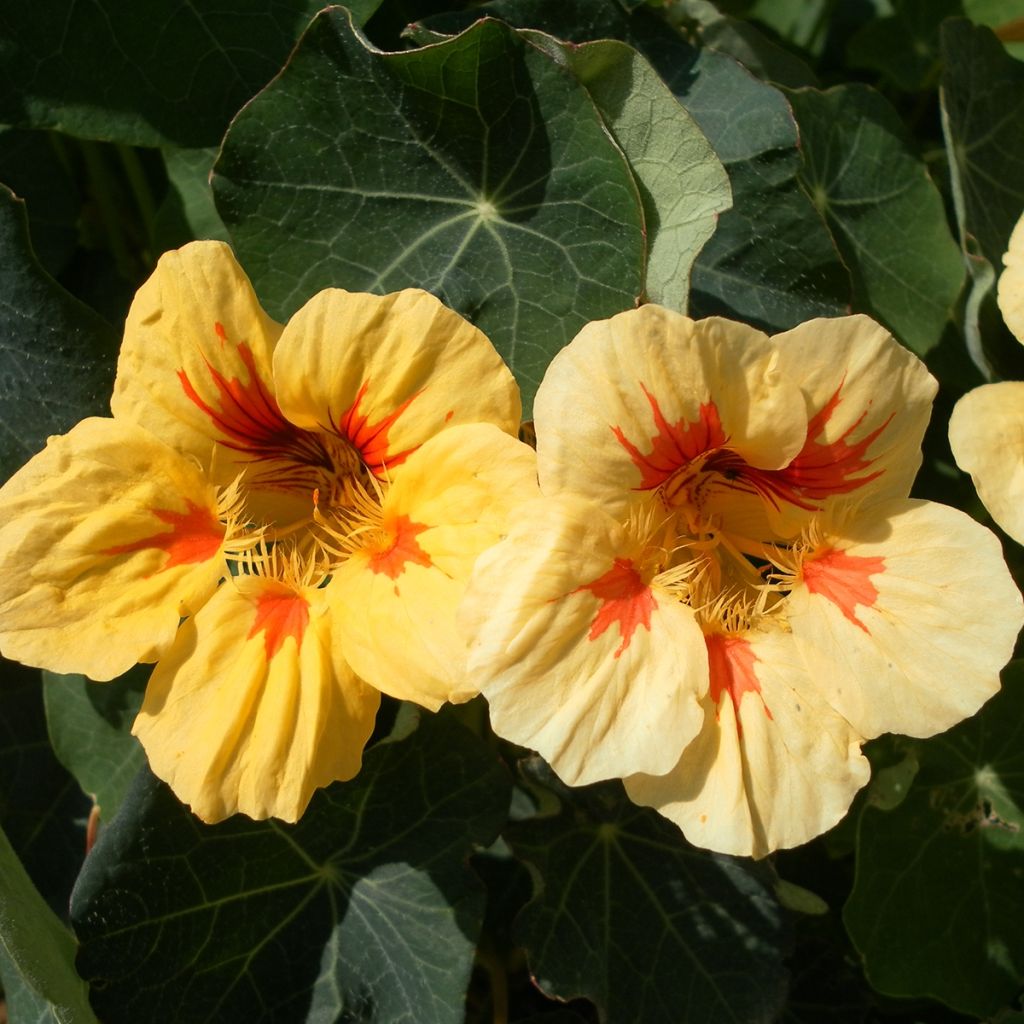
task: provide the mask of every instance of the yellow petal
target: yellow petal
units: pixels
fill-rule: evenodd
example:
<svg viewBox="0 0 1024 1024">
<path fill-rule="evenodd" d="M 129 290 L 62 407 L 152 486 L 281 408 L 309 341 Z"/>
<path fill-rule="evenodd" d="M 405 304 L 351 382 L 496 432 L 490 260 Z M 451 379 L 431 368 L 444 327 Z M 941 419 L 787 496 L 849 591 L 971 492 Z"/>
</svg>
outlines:
<svg viewBox="0 0 1024 1024">
<path fill-rule="evenodd" d="M 258 577 L 239 577 L 226 582 L 196 615 L 183 623 L 177 642 L 154 670 L 133 729 L 145 749 L 152 768 L 203 821 L 217 822 L 237 812 L 259 819 L 273 817 L 293 822 L 302 814 L 316 788 L 353 777 L 359 770 L 364 746 L 372 732 L 380 695 L 364 684 L 338 656 L 323 592 Z"/>
<path fill-rule="evenodd" d="M 714 634 L 707 638 L 711 677 L 702 732 L 684 751 L 677 765 L 664 776 L 636 775 L 624 780 L 627 793 L 635 802 L 653 807 L 678 825 L 694 845 L 729 854 L 761 857 L 777 849 L 800 845 L 829 829 L 846 813 L 855 794 L 868 780 L 869 765 L 860 752 L 861 737 L 817 694 L 791 638 L 781 629 L 754 631 L 734 636 Z"/>
<path fill-rule="evenodd" d="M 958 466 L 970 474 L 981 499 L 997 524 L 1016 541 L 1024 544 L 1024 382 L 1009 381 L 981 386 L 967 393 L 955 405 L 949 426 L 950 445 Z"/>
<path fill-rule="evenodd" d="M 869 317 L 861 316 L 811 320 L 772 339 L 778 350 L 780 369 L 798 380 L 806 398 L 809 421 L 806 443 L 794 460 L 774 478 L 781 484 L 792 488 L 813 508 L 804 512 L 791 503 L 783 503 L 779 531 L 793 537 L 816 509 L 827 510 L 852 498 L 860 503 L 906 497 L 922 460 L 920 450 L 937 385 L 922 362 Z"/>
<path fill-rule="evenodd" d="M 777 356 L 766 335 L 752 328 L 715 317 L 696 322 L 656 305 L 647 305 L 589 325 L 552 362 L 539 389 L 535 405 L 541 490 L 553 494 L 565 490 L 592 498 L 616 517 L 659 487 L 674 504 L 688 499 L 678 491 L 692 483 L 691 464 L 698 467 L 711 452 L 744 466 L 770 470 L 786 465 L 804 444 L 807 420 L 799 387 L 776 369 Z M 715 508 L 717 517 L 746 519 L 763 500 L 750 487 L 736 486 L 729 495 L 730 510 Z M 717 476 L 720 480 L 733 479 L 732 465 Z"/>
<path fill-rule="evenodd" d="M 0 648 L 10 658 L 58 672 L 80 672 L 100 681 L 116 677 L 139 661 L 154 661 L 174 638 L 180 616 L 198 608 L 213 591 L 225 570 L 223 553 L 225 528 L 218 518 L 216 493 L 198 467 L 137 426 L 107 419 L 87 419 L 65 435 L 56 437 L 0 490 Z"/>
<path fill-rule="evenodd" d="M 583 784 L 644 771 L 656 774 L 671 770 L 684 746 L 698 733 L 703 715 L 698 703 L 708 684 L 707 664 L 694 614 L 669 594 L 650 587 L 645 580 L 641 554 L 627 531 L 595 505 L 573 496 L 534 501 L 520 510 L 506 540 L 483 554 L 477 563 L 459 616 L 471 642 L 469 672 L 489 701 L 493 728 L 499 735 L 540 752 L 568 784 Z"/>
<path fill-rule="evenodd" d="M 534 451 L 492 425 L 476 424 L 451 428 L 422 445 L 409 458 L 384 498 L 381 530 L 366 535 L 364 547 L 339 568 L 328 590 L 336 611 L 344 653 L 356 672 L 383 692 L 435 709 L 446 700 L 466 700 L 478 691 L 473 679 L 465 677 L 466 644 L 456 625 L 455 612 L 478 554 L 497 542 L 506 530 L 511 512 L 537 493 Z"/>
<path fill-rule="evenodd" d="M 345 439 L 358 451 L 364 463 L 380 476 L 400 465 L 422 443 L 450 425 L 487 421 L 512 434 L 518 429 L 521 410 L 516 383 L 486 336 L 427 292 L 412 289 L 381 296 L 330 289 L 316 294 L 287 324 L 273 360 L 278 401 L 290 421 L 307 430 L 333 433 Z"/>
<path fill-rule="evenodd" d="M 865 738 L 889 731 L 924 737 L 943 731 L 973 714 L 999 689 L 999 672 L 1011 656 L 1023 618 L 1021 597 L 1005 565 L 997 537 L 960 511 L 934 503 L 909 500 L 889 503 L 845 524 L 808 559 L 785 604 L 790 626 L 809 670 L 828 700 Z"/>
<path fill-rule="evenodd" d="M 1006 323 L 1017 339 L 1024 343 L 1024 215 L 1018 221 L 1009 240 L 1007 252 L 1003 255 L 1004 270 L 999 279 L 997 289 L 997 301 Z"/>
</svg>

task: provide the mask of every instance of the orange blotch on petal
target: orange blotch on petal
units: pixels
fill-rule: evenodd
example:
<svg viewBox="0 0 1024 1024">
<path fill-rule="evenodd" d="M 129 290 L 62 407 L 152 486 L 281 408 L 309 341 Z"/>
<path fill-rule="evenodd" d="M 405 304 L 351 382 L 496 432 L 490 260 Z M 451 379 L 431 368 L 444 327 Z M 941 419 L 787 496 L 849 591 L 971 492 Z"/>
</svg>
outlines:
<svg viewBox="0 0 1024 1024">
<path fill-rule="evenodd" d="M 629 559 L 616 558 L 612 568 L 592 583 L 578 588 L 571 593 L 589 592 L 600 602 L 601 606 L 592 624 L 588 637 L 592 641 L 604 634 L 613 624 L 618 624 L 621 641 L 613 656 L 617 658 L 627 649 L 637 628 L 641 626 L 650 631 L 651 614 L 655 606 L 653 594 Z"/>
<path fill-rule="evenodd" d="M 802 571 L 803 580 L 810 592 L 821 595 L 836 605 L 847 619 L 866 632 L 867 628 L 856 614 L 857 606 L 872 607 L 877 600 L 879 592 L 869 577 L 885 572 L 885 558 L 874 556 L 870 557 L 850 555 L 844 551 L 829 549 L 803 564 Z"/>
<path fill-rule="evenodd" d="M 754 669 L 757 659 L 749 642 L 741 637 L 717 633 L 704 635 L 708 653 L 710 682 L 709 691 L 712 700 L 718 708 L 724 695 L 732 701 L 736 714 L 737 729 L 741 732 L 739 710 L 744 694 L 753 693 L 761 697 L 761 688 Z M 762 705 L 769 720 L 773 717 L 762 697 Z"/>
<path fill-rule="evenodd" d="M 150 510 L 155 518 L 169 525 L 171 529 L 122 545 L 118 545 L 104 550 L 102 554 L 112 556 L 153 548 L 165 551 L 170 556 L 160 572 L 181 565 L 198 563 L 211 559 L 217 554 L 224 537 L 224 527 L 208 507 L 186 500 L 188 511 L 183 513 L 157 508 Z"/>
<path fill-rule="evenodd" d="M 407 564 L 411 563 L 427 567 L 432 566 L 432 561 L 416 539 L 418 535 L 426 530 L 427 526 L 413 522 L 407 515 L 399 515 L 395 519 L 389 534 L 391 542 L 387 547 L 372 554 L 369 560 L 369 567 L 373 572 L 386 575 L 393 580 L 398 578 L 404 571 Z"/>
<path fill-rule="evenodd" d="M 273 658 L 288 638 L 294 639 L 297 647 L 301 645 L 302 639 L 309 622 L 309 603 L 301 596 L 290 591 L 286 592 L 273 591 L 259 595 L 255 600 L 256 616 L 247 638 L 251 639 L 262 631 L 267 662 Z"/>
<path fill-rule="evenodd" d="M 399 405 L 392 413 L 374 422 L 370 422 L 369 416 L 359 410 L 369 386 L 369 381 L 364 381 L 360 388 L 352 405 L 338 417 L 334 424 L 336 430 L 359 452 L 363 462 L 375 475 L 382 476 L 387 469 L 401 464 L 416 450 L 416 446 L 394 454 L 389 452 L 389 430 L 421 392 L 415 393 Z"/>
</svg>

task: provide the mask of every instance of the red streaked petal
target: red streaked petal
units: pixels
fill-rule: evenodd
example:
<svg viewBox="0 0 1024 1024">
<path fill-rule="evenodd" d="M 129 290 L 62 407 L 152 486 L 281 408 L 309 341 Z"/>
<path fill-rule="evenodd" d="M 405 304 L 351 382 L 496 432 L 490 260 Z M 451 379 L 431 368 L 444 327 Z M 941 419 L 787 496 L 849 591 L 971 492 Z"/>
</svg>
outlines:
<svg viewBox="0 0 1024 1024">
<path fill-rule="evenodd" d="M 868 633 L 867 626 L 858 618 L 856 609 L 860 607 L 869 608 L 874 606 L 879 596 L 878 589 L 870 578 L 885 572 L 885 558 L 851 555 L 842 550 L 829 549 L 805 562 L 802 568 L 803 581 L 811 593 L 822 595 L 838 607 L 845 617 L 861 629 Z"/>
<path fill-rule="evenodd" d="M 422 392 L 414 393 L 403 401 L 391 412 L 372 422 L 369 415 L 360 410 L 360 406 L 367 394 L 370 382 L 364 379 L 351 406 L 334 421 L 334 429 L 358 451 L 363 462 L 376 476 L 383 477 L 389 469 L 404 462 L 418 446 L 412 446 L 397 452 L 390 451 L 389 432 L 399 418 Z M 450 421 L 452 414 L 450 410 L 444 422 Z"/>
<path fill-rule="evenodd" d="M 413 522 L 407 515 L 398 515 L 387 532 L 389 542 L 387 546 L 370 554 L 367 567 L 375 574 L 384 574 L 394 580 L 401 576 L 409 563 L 429 568 L 434 563 L 415 538 L 429 528 L 425 525 Z"/>
<path fill-rule="evenodd" d="M 296 648 L 300 647 L 309 621 L 309 603 L 301 594 L 290 591 L 267 590 L 255 598 L 255 618 L 248 635 L 249 640 L 259 634 L 263 635 L 266 658 L 269 663 L 281 649 L 287 639 L 295 640 Z"/>
<path fill-rule="evenodd" d="M 155 518 L 171 526 L 170 531 L 163 531 L 126 544 L 114 546 L 103 550 L 102 554 L 112 556 L 135 552 L 148 548 L 162 549 L 170 556 L 159 572 L 181 565 L 203 562 L 214 557 L 224 539 L 224 528 L 209 507 L 186 498 L 188 512 L 178 513 L 169 509 L 155 508 L 150 510 Z"/>
<path fill-rule="evenodd" d="M 598 579 L 589 584 L 577 588 L 573 593 L 588 591 L 602 603 L 591 626 L 588 636 L 591 641 L 596 640 L 615 624 L 619 627 L 620 643 L 613 656 L 617 659 L 628 648 L 637 629 L 641 626 L 649 632 L 651 624 L 651 614 L 655 606 L 655 600 L 649 587 L 644 582 L 631 560 L 623 558 L 615 558 L 612 567 Z"/>
<path fill-rule="evenodd" d="M 710 681 L 709 691 L 711 699 L 719 710 L 723 697 L 729 697 L 735 709 L 737 728 L 741 733 L 742 727 L 739 714 L 744 694 L 751 693 L 761 697 L 761 687 L 754 667 L 758 659 L 750 642 L 742 637 L 716 633 L 704 635 L 708 653 Z M 761 698 L 761 704 L 768 718 L 772 718 L 771 711 Z"/>
</svg>

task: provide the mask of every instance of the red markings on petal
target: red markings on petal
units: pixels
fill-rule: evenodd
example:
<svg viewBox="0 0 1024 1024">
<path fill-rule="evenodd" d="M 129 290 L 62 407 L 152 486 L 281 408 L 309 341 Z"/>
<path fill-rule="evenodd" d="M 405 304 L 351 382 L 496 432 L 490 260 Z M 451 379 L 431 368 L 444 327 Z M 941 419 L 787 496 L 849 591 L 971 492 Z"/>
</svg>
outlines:
<svg viewBox="0 0 1024 1024">
<path fill-rule="evenodd" d="M 705 634 L 709 663 L 710 685 L 710 697 L 718 708 L 724 695 L 728 696 L 734 706 L 738 732 L 742 732 L 739 715 L 740 704 L 745 693 L 754 693 L 760 697 L 761 689 L 754 667 L 758 660 L 749 642 L 741 637 L 719 633 Z M 769 720 L 773 717 L 762 697 L 762 705 Z"/>
<path fill-rule="evenodd" d="M 293 592 L 274 590 L 260 595 L 255 601 L 256 616 L 247 638 L 251 639 L 262 631 L 266 657 L 268 663 L 278 652 L 288 638 L 294 639 L 298 649 L 309 622 L 309 606 L 305 598 Z"/>
<path fill-rule="evenodd" d="M 680 420 L 671 425 L 665 417 L 655 397 L 642 382 L 640 386 L 651 407 L 657 431 L 650 439 L 650 450 L 644 453 L 626 437 L 621 428 L 617 426 L 610 428 L 643 476 L 637 490 L 651 490 L 661 485 L 676 471 L 704 453 L 722 447 L 727 439 L 724 433 L 717 408 L 713 402 L 701 404 L 697 421 Z"/>
<path fill-rule="evenodd" d="M 208 507 L 186 500 L 188 511 L 183 513 L 158 508 L 150 509 L 154 517 L 171 527 L 170 531 L 163 531 L 129 543 L 105 549 L 101 554 L 114 556 L 149 549 L 161 549 L 170 556 L 159 572 L 184 564 L 193 564 L 209 560 L 218 554 L 224 535 L 224 527 Z"/>
<path fill-rule="evenodd" d="M 413 394 L 389 414 L 372 423 L 368 415 L 360 411 L 360 406 L 367 393 L 370 381 L 364 381 L 359 390 L 353 403 L 335 422 L 335 428 L 359 453 L 364 464 L 377 476 L 383 476 L 386 470 L 403 462 L 416 450 L 416 446 L 397 453 L 389 452 L 389 430 L 420 393 Z"/>
<path fill-rule="evenodd" d="M 589 592 L 600 602 L 601 606 L 592 624 L 588 637 L 592 641 L 604 634 L 612 625 L 619 625 L 620 644 L 613 656 L 617 659 L 628 647 L 636 630 L 641 626 L 650 631 L 650 621 L 655 602 L 653 594 L 629 559 L 616 558 L 611 569 L 591 583 L 576 589 L 571 593 Z"/>
<path fill-rule="evenodd" d="M 415 523 L 406 515 L 400 515 L 395 518 L 390 534 L 391 542 L 385 549 L 372 554 L 369 561 L 369 568 L 375 573 L 386 575 L 393 580 L 399 577 L 409 563 L 429 567 L 433 564 L 429 556 L 418 543 L 416 537 L 427 529 L 426 525 Z"/>
<path fill-rule="evenodd" d="M 809 591 L 823 596 L 837 606 L 845 617 L 865 632 L 870 632 L 856 614 L 856 607 L 873 607 L 880 594 L 870 578 L 885 571 L 885 558 L 850 555 L 844 551 L 829 549 L 814 558 L 805 562 L 802 568 L 802 578 Z"/>
</svg>

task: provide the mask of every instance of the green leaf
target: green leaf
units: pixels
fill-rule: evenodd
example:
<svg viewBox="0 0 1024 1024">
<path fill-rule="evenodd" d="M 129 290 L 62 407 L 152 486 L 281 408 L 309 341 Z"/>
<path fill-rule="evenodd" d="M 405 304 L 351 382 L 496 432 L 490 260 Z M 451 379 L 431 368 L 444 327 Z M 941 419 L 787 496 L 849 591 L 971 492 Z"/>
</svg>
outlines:
<svg viewBox="0 0 1024 1024">
<path fill-rule="evenodd" d="M 29 242 L 24 204 L 0 185 L 0 340 L 0 478 L 5 478 L 42 447 L 48 435 L 65 431 L 85 415 L 103 412 L 110 394 L 117 341 L 107 323 L 61 288 L 39 265 Z"/>
<path fill-rule="evenodd" d="M 519 380 L 527 409 L 548 361 L 587 322 L 631 307 L 641 293 L 644 256 L 643 218 L 635 182 L 586 91 L 545 54 L 496 21 L 482 21 L 455 39 L 417 50 L 388 54 L 370 49 L 339 10 L 327 10 L 314 21 L 282 75 L 235 119 L 215 168 L 214 193 L 239 255 L 271 313 L 285 318 L 320 288 L 334 285 L 381 293 L 414 285 L 431 291 L 476 323 L 491 338 Z"/>
<path fill-rule="evenodd" d="M 4 832 L 0 829 L 0 950 L 8 960 L 4 967 L 15 970 L 22 983 L 52 1006 L 55 1019 L 63 1024 L 95 1024 L 96 1019 L 89 1006 L 86 985 L 74 970 L 75 940 L 49 908 L 29 877 Z"/>
<path fill-rule="evenodd" d="M 146 761 L 140 744 L 131 734 L 131 727 L 140 706 L 150 668 L 140 666 L 114 682 L 95 683 L 80 675 L 60 675 L 44 672 L 44 697 L 49 733 L 56 757 L 76 778 L 83 791 L 92 796 L 104 821 L 112 820 L 134 776 Z"/>
<path fill-rule="evenodd" d="M 180 149 L 164 148 L 163 155 L 170 186 L 167 195 L 157 213 L 155 229 L 159 248 L 165 250 L 178 247 L 193 239 L 213 239 L 229 241 L 229 235 L 216 210 L 209 180 L 218 150 L 213 148 L 199 149 Z"/>
<path fill-rule="evenodd" d="M 877 92 L 853 83 L 821 92 L 804 88 L 788 94 L 800 129 L 804 159 L 800 180 L 827 223 L 854 281 L 854 311 L 868 313 L 886 325 L 905 346 L 922 356 L 938 343 L 963 284 L 964 270 L 958 247 L 947 225 L 943 201 L 922 163 L 912 152 L 897 114 Z"/>
<path fill-rule="evenodd" d="M 616 41 L 602 41 L 567 47 L 540 33 L 530 32 L 526 38 L 554 50 L 590 94 L 617 143 L 624 152 L 639 189 L 645 217 L 648 247 L 644 298 L 686 313 L 690 272 L 696 256 L 715 230 L 719 213 L 731 207 L 731 191 L 726 173 L 703 133 L 669 91 L 647 61 L 635 49 Z"/>
<path fill-rule="evenodd" d="M 196 147 L 216 145 L 233 114 L 278 72 L 303 28 L 322 5 L 316 0 L 283 0 L 255 6 L 242 0 L 221 4 L 147 5 L 131 0 L 51 0 L 45 3 L 6 4 L 0 14 L 0 121 L 19 126 L 57 128 L 73 136 L 151 146 L 167 143 Z M 360 25 L 372 14 L 381 0 L 350 0 L 348 5 Z"/>
<path fill-rule="evenodd" d="M 1024 890 L 1020 878 L 1024 846 L 1024 662 L 1015 662 L 1004 673 L 1004 689 L 975 716 L 947 733 L 919 744 L 917 752 L 920 767 L 909 793 L 892 811 L 867 803 L 859 821 L 856 883 L 843 914 L 850 936 L 863 958 L 868 979 L 878 991 L 895 996 L 930 996 L 964 1013 L 987 1017 L 1013 998 L 1024 978 Z"/>
<path fill-rule="evenodd" d="M 776 1019 L 787 987 L 782 963 L 788 938 L 782 913 L 775 900 L 769 873 L 751 862 L 700 851 L 688 845 L 675 827 L 651 810 L 637 807 L 626 799 L 619 784 L 604 784 L 570 791 L 548 776 L 548 784 L 557 786 L 564 806 L 556 817 L 539 817 L 511 826 L 505 833 L 514 850 L 535 870 L 536 890 L 532 901 L 521 914 L 517 934 L 527 951 L 531 972 L 544 992 L 561 1000 L 583 996 L 597 1004 L 601 1018 L 609 1024 L 677 1024 L 682 1020 L 766 1022 Z"/>
<path fill-rule="evenodd" d="M 330 1021 L 459 1023 L 483 909 L 482 889 L 465 862 L 474 845 L 491 843 L 505 819 L 509 797 L 509 779 L 491 752 L 445 715 L 424 717 L 418 729 L 400 742 L 382 742 L 368 752 L 359 776 L 318 793 L 298 825 L 251 821 L 240 816 L 216 826 L 203 825 L 147 772 L 141 772 L 115 820 L 103 831 L 83 871 L 72 901 L 73 921 L 82 944 L 78 969 L 92 982 L 94 1006 L 105 1024 L 161 1019 L 172 1004 L 180 1021 Z"/>
</svg>

